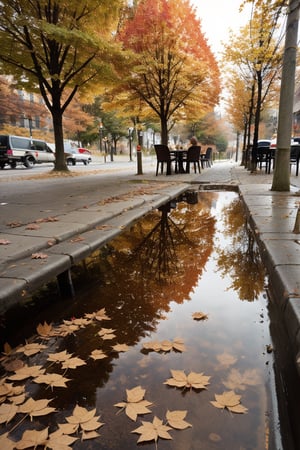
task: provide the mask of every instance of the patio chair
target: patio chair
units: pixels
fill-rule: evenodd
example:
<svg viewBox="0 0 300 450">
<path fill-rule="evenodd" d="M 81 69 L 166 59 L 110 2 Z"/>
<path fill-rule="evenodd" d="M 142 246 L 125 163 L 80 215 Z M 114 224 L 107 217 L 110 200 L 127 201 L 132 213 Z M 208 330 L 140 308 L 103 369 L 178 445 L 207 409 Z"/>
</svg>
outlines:
<svg viewBox="0 0 300 450">
<path fill-rule="evenodd" d="M 186 157 L 186 173 L 190 173 L 190 164 L 193 163 L 194 167 L 194 172 L 197 173 L 197 166 L 198 168 L 199 173 L 201 173 L 200 164 L 200 157 L 201 147 L 196 145 L 188 148 L 187 154 Z"/>
<path fill-rule="evenodd" d="M 298 176 L 299 169 L 300 153 L 300 145 L 293 145 L 291 146 L 290 157 L 290 166 L 291 168 L 293 164 L 294 165 L 296 166 L 296 176 Z"/>
<path fill-rule="evenodd" d="M 211 167 L 212 163 L 212 147 L 208 147 L 205 154 L 201 156 L 201 164 L 202 168 L 207 167 Z"/>
<path fill-rule="evenodd" d="M 157 158 L 156 175 L 157 176 L 158 175 L 159 165 L 161 170 L 161 174 L 163 174 L 164 165 L 166 162 L 166 175 L 171 175 L 171 162 L 176 161 L 176 157 L 171 155 L 171 154 L 167 145 L 159 144 L 154 145 L 154 146 Z"/>
</svg>

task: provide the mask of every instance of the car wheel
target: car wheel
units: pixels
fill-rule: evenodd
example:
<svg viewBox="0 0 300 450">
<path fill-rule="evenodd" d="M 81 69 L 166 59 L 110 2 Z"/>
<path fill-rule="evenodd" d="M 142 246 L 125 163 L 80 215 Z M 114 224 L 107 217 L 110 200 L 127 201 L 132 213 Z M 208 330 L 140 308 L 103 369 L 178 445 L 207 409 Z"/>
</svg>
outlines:
<svg viewBox="0 0 300 450">
<path fill-rule="evenodd" d="M 15 169 L 17 165 L 16 161 L 14 161 L 10 163 L 10 165 L 11 169 Z"/>
<path fill-rule="evenodd" d="M 25 156 L 24 166 L 28 168 L 33 168 L 35 164 L 35 161 L 33 157 L 31 156 L 27 156 L 26 158 Z"/>
<path fill-rule="evenodd" d="M 84 160 L 83 159 L 83 164 L 86 165 L 88 164 L 88 161 Z"/>
<path fill-rule="evenodd" d="M 5 166 L 5 163 L 0 163 L 0 169 L 3 170 Z"/>
</svg>

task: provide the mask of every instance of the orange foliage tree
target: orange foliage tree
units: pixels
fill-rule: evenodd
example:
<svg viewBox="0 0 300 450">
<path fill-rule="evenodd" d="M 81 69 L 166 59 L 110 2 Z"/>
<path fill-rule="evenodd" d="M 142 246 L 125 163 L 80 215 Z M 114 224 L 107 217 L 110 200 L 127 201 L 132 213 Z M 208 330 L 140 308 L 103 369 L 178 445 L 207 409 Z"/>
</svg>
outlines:
<svg viewBox="0 0 300 450">
<path fill-rule="evenodd" d="M 123 45 L 125 50 L 131 51 L 132 56 L 127 59 L 128 63 L 124 70 L 118 87 L 119 101 L 130 102 L 137 106 L 141 115 L 149 113 L 158 117 L 160 122 L 162 143 L 168 144 L 168 133 L 172 125 L 178 120 L 192 120 L 201 116 L 212 109 L 218 103 L 220 91 L 220 78 L 219 69 L 215 58 L 201 30 L 201 24 L 188 0 L 144 0 L 139 3 L 133 17 L 125 21 L 118 36 Z"/>
</svg>

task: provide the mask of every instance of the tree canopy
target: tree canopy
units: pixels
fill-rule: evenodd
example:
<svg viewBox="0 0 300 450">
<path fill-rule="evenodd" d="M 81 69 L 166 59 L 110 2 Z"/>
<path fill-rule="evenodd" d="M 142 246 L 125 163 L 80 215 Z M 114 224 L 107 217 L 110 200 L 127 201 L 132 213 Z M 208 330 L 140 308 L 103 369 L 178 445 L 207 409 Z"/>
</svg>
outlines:
<svg viewBox="0 0 300 450">
<path fill-rule="evenodd" d="M 112 42 L 111 25 L 116 20 L 120 0 L 71 0 L 64 2 L 57 0 L 12 0 L 0 3 L 0 37 L 1 41 L 0 56 L 0 69 L 2 73 L 12 75 L 17 85 L 31 91 L 38 90 L 41 94 L 46 105 L 52 116 L 56 147 L 56 160 L 55 169 L 60 170 L 67 170 L 64 158 L 62 118 L 64 112 L 76 94 L 86 88 L 91 80 L 98 76 L 98 80 L 109 82 L 112 77 L 112 55 L 116 55 L 115 46 Z"/>
<path fill-rule="evenodd" d="M 220 91 L 220 75 L 216 60 L 201 30 L 201 24 L 188 0 L 143 0 L 138 4 L 133 17 L 125 20 L 120 30 L 118 37 L 125 49 L 132 52 L 127 64 L 122 73 L 120 83 L 118 87 L 118 101 L 132 102 L 142 115 L 150 112 L 160 119 L 162 143 L 168 143 L 168 132 L 176 120 L 184 120 L 197 118 L 209 111 L 218 103 Z"/>
</svg>

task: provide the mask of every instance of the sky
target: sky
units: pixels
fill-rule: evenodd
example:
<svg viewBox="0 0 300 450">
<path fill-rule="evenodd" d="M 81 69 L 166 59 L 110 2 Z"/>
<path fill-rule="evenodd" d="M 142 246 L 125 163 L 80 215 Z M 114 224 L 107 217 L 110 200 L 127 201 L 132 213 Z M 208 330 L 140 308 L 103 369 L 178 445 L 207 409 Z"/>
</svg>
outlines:
<svg viewBox="0 0 300 450">
<path fill-rule="evenodd" d="M 222 50 L 222 41 L 226 42 L 229 34 L 229 29 L 233 29 L 233 32 L 238 32 L 241 26 L 244 26 L 250 18 L 250 11 L 248 7 L 243 13 L 239 13 L 239 8 L 242 0 L 191 0 L 191 4 L 196 7 L 197 15 L 201 20 L 202 27 L 201 28 L 204 33 L 213 52 L 217 56 Z"/>
</svg>

